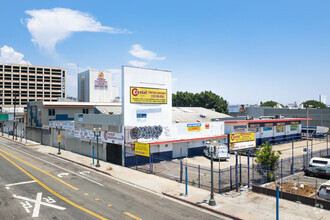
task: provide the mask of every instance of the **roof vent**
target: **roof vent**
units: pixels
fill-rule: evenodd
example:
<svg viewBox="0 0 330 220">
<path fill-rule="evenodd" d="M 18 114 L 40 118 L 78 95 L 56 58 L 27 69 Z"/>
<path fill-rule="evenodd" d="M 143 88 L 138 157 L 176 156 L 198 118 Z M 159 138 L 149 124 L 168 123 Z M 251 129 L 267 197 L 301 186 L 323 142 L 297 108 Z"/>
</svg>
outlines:
<svg viewBox="0 0 330 220">
<path fill-rule="evenodd" d="M 200 114 L 200 117 L 205 118 L 206 118 L 206 115 L 204 114 Z"/>
</svg>

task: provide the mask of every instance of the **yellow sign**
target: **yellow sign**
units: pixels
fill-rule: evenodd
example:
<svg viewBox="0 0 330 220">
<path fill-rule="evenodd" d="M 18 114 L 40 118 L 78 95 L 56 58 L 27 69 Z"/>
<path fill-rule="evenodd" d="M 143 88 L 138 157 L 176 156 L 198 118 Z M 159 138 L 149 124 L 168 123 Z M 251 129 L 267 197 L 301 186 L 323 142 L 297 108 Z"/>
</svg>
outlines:
<svg viewBox="0 0 330 220">
<path fill-rule="evenodd" d="M 141 87 L 130 87 L 130 102 L 132 103 L 151 104 L 167 104 L 167 90 L 165 89 L 145 88 Z"/>
<path fill-rule="evenodd" d="M 242 142 L 255 140 L 255 133 L 253 132 L 250 132 L 246 133 L 240 133 L 230 134 L 230 143 Z"/>
<path fill-rule="evenodd" d="M 143 143 L 135 142 L 135 155 L 139 155 L 149 157 L 150 155 L 150 149 L 149 144 L 145 143 Z"/>
<path fill-rule="evenodd" d="M 60 133 L 57 137 L 58 141 L 59 142 L 60 142 L 62 138 L 62 137 Z"/>
</svg>

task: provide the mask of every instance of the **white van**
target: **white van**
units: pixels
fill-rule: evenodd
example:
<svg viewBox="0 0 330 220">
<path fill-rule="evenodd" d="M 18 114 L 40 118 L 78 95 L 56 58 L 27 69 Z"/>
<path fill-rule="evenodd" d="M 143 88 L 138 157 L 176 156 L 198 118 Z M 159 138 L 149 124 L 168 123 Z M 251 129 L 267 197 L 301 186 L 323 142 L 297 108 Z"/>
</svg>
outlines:
<svg viewBox="0 0 330 220">
<path fill-rule="evenodd" d="M 330 181 L 328 181 L 322 184 L 321 185 L 317 193 L 318 197 L 321 198 L 325 199 L 330 200 Z"/>
<path fill-rule="evenodd" d="M 228 147 L 225 145 L 217 145 L 215 148 L 215 153 L 214 151 L 213 159 L 225 160 L 230 158 L 228 152 Z M 210 158 L 210 151 L 209 147 L 208 147 L 206 146 L 204 150 L 204 155 L 209 158 Z M 212 146 L 211 146 L 210 147 L 214 147 Z"/>
<path fill-rule="evenodd" d="M 310 161 L 309 163 L 309 167 L 319 167 L 330 166 L 330 158 L 322 158 L 318 157 L 313 157 Z"/>
</svg>

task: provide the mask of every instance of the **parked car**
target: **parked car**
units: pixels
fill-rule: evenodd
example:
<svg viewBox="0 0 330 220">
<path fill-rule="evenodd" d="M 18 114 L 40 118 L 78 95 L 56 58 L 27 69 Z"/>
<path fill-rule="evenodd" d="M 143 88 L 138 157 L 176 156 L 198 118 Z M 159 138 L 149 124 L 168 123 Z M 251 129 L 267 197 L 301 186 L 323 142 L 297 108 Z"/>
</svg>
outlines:
<svg viewBox="0 0 330 220">
<path fill-rule="evenodd" d="M 321 185 L 317 193 L 317 195 L 320 199 L 321 198 L 325 199 L 330 200 L 330 181 L 328 181 L 322 184 Z"/>
<path fill-rule="evenodd" d="M 305 175 L 313 177 L 319 177 L 323 178 L 330 179 L 330 167 L 310 167 L 305 170 L 304 169 Z"/>
</svg>

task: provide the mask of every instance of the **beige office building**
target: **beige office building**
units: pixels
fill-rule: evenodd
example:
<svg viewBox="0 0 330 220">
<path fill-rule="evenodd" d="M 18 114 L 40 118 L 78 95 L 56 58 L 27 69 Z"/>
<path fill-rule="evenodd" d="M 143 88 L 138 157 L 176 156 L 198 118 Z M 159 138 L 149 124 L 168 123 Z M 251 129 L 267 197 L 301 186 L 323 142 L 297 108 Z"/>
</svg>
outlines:
<svg viewBox="0 0 330 220">
<path fill-rule="evenodd" d="M 65 98 L 65 69 L 54 67 L 36 66 L 30 65 L 8 64 L 0 64 L 0 105 L 2 108 L 2 110 L 13 107 L 15 103 L 15 93 L 17 94 L 16 101 L 16 107 L 26 107 L 27 103 L 33 101 L 39 100 L 48 101 L 57 101 L 57 98 Z"/>
</svg>

